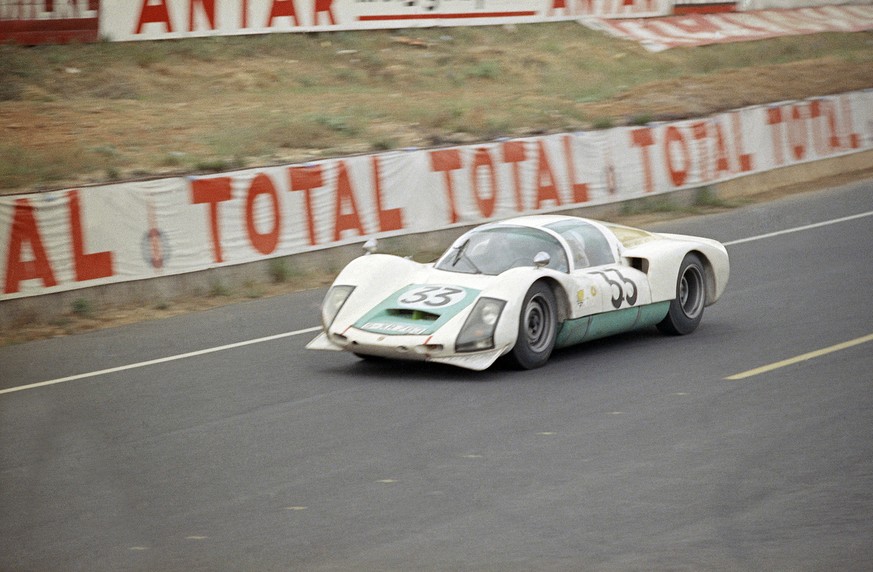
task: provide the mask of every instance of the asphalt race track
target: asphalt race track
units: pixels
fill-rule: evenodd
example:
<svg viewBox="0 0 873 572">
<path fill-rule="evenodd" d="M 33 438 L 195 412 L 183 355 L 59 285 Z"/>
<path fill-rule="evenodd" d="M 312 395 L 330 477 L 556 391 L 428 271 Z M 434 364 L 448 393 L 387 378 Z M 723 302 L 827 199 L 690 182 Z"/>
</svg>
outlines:
<svg viewBox="0 0 873 572">
<path fill-rule="evenodd" d="M 525 373 L 499 369 L 479 373 L 424 364 L 362 362 L 351 355 L 305 351 L 324 290 L 258 300 L 192 315 L 0 349 L 0 571 L 587 571 L 676 570 L 860 571 L 873 569 L 873 232 L 873 180 L 868 182 L 658 225 L 655 230 L 705 235 L 729 243 L 733 274 L 724 299 L 708 309 L 697 333 L 673 339 L 648 330 L 559 351 L 545 368 Z"/>
</svg>

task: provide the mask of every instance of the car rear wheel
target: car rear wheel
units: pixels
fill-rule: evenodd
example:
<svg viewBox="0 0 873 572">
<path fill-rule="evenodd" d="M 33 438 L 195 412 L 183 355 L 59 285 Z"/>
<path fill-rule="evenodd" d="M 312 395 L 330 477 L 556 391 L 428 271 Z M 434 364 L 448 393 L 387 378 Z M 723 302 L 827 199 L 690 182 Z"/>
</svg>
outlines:
<svg viewBox="0 0 873 572">
<path fill-rule="evenodd" d="M 670 335 L 684 335 L 693 332 L 698 326 L 702 318 L 706 299 L 706 284 L 703 264 L 698 255 L 688 253 L 681 264 L 677 282 L 677 291 L 676 298 L 671 301 L 668 314 L 657 326 L 661 332 Z"/>
<path fill-rule="evenodd" d="M 518 367 L 524 369 L 531 369 L 539 367 L 545 364 L 549 358 L 555 345 L 557 326 L 556 298 L 550 287 L 542 282 L 537 282 L 531 286 L 524 299 L 521 311 L 517 341 L 510 355 L 513 363 Z"/>
</svg>

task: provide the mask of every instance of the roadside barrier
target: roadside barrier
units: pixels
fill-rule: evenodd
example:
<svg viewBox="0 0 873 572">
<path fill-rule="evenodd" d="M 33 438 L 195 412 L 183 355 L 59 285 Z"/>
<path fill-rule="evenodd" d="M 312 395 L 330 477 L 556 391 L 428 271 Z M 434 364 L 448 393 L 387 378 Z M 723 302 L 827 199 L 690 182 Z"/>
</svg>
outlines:
<svg viewBox="0 0 873 572">
<path fill-rule="evenodd" d="M 596 206 L 701 187 L 797 165 L 873 150 L 873 89 L 774 105 L 749 107 L 705 118 L 499 141 L 440 149 L 412 149 L 245 170 L 199 177 L 177 177 L 0 197 L 0 297 L 3 301 L 124 282 L 173 276 L 320 251 L 361 242 L 369 237 L 392 237 L 460 227 L 521 214 L 553 212 Z"/>
</svg>

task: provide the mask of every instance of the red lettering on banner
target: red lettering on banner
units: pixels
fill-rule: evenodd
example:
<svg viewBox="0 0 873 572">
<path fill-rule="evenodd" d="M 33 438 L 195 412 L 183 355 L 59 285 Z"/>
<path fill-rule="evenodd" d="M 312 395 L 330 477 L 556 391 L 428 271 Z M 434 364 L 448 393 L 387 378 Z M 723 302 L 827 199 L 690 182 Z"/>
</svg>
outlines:
<svg viewBox="0 0 873 572">
<path fill-rule="evenodd" d="M 823 117 L 822 104 L 821 100 L 814 100 L 809 102 L 809 112 L 812 123 L 812 139 L 813 147 L 817 156 L 826 156 L 829 152 L 828 144 L 821 119 Z"/>
<path fill-rule="evenodd" d="M 313 189 L 323 186 L 322 166 L 318 165 L 313 166 L 291 167 L 289 171 L 292 192 L 303 191 L 304 193 L 305 205 L 310 245 L 315 246 L 317 241 L 311 193 Z"/>
<path fill-rule="evenodd" d="M 401 230 L 404 225 L 402 218 L 402 212 L 399 208 L 384 210 L 383 204 L 379 156 L 374 155 L 372 159 L 374 188 L 374 200 L 377 210 L 379 225 L 379 231 L 383 232 L 397 230 Z"/>
<path fill-rule="evenodd" d="M 520 163 L 524 162 L 526 158 L 525 147 L 523 142 L 519 141 L 510 141 L 504 143 L 502 148 L 503 152 L 503 161 L 510 164 L 512 169 L 516 210 L 521 213 L 524 209 L 520 169 Z"/>
<path fill-rule="evenodd" d="M 725 27 L 726 30 L 730 30 L 732 36 L 748 36 L 763 35 L 772 33 L 772 27 L 766 21 L 762 21 L 753 13 L 746 12 L 740 16 L 736 16 L 730 13 L 720 13 L 718 17 L 732 26 L 735 31 L 729 27 Z"/>
<path fill-rule="evenodd" d="M 318 21 L 318 15 L 321 13 L 327 12 L 328 19 L 331 25 L 335 25 L 337 23 L 332 10 L 332 7 L 334 0 L 316 0 L 315 3 L 313 19 L 313 23 L 317 25 Z"/>
<path fill-rule="evenodd" d="M 801 161 L 808 158 L 810 143 L 820 157 L 847 149 L 859 148 L 860 144 L 860 135 L 853 131 L 850 105 L 848 99 L 841 98 L 842 115 L 835 100 L 818 100 L 787 105 L 783 107 L 772 107 L 768 109 L 767 121 L 771 128 L 776 164 L 781 165 L 786 161 L 785 151 L 787 147 L 792 161 Z"/>
<path fill-rule="evenodd" d="M 826 110 L 831 133 L 831 146 L 833 150 L 846 149 L 857 149 L 860 145 L 860 135 L 853 131 L 853 127 L 852 112 L 849 100 L 845 97 L 840 97 L 839 100 L 841 104 L 842 112 L 842 121 L 839 115 L 836 102 L 832 101 L 827 102 Z"/>
<path fill-rule="evenodd" d="M 210 179 L 194 179 L 191 184 L 191 196 L 192 204 L 208 204 L 214 262 L 219 263 L 223 262 L 221 239 L 219 212 L 218 204 L 232 199 L 231 180 L 228 176 Z"/>
<path fill-rule="evenodd" d="M 735 144 L 734 151 L 738 161 L 739 172 L 750 172 L 753 168 L 753 161 L 750 153 L 744 153 L 744 142 L 741 119 L 741 114 L 734 111 L 731 115 L 733 130 L 733 137 Z"/>
<path fill-rule="evenodd" d="M 157 0 L 158 4 L 152 4 L 153 0 L 143 0 L 143 2 L 135 34 L 141 34 L 145 24 L 154 23 L 164 24 L 167 33 L 173 31 L 166 2 L 166 0 Z"/>
<path fill-rule="evenodd" d="M 680 29 L 685 34 L 719 34 L 720 28 L 704 17 L 696 15 L 692 15 L 682 18 L 672 18 L 663 23 L 669 27 L 674 27 Z"/>
<path fill-rule="evenodd" d="M 612 0 L 600 2 L 595 2 L 595 0 L 552 0 L 552 4 L 548 12 L 548 16 L 553 16 L 557 10 L 564 10 L 565 14 L 571 15 L 580 14 L 578 15 L 588 14 L 600 16 L 607 14 L 615 14 L 633 12 L 651 12 L 655 10 L 656 6 L 656 0 Z"/>
<path fill-rule="evenodd" d="M 273 183 L 267 175 L 261 173 L 254 177 L 247 194 L 245 216 L 246 227 L 250 244 L 259 252 L 266 255 L 275 251 L 279 241 L 281 226 L 281 217 L 278 196 Z M 270 200 L 272 207 L 272 215 L 273 221 L 271 230 L 264 233 L 259 232 L 256 226 L 254 216 L 256 199 L 262 195 L 266 195 Z"/>
<path fill-rule="evenodd" d="M 335 210 L 335 227 L 333 239 L 335 242 L 341 240 L 343 231 L 354 230 L 361 236 L 366 234 L 362 225 L 354 193 L 348 173 L 347 168 L 344 161 L 338 161 L 338 170 Z M 350 212 L 344 212 L 344 205 L 346 202 L 350 207 Z"/>
<path fill-rule="evenodd" d="M 446 193 L 449 210 L 449 217 L 450 223 L 454 223 L 458 222 L 459 218 L 456 207 L 453 183 L 451 175 L 452 171 L 461 169 L 461 159 L 460 152 L 456 149 L 450 149 L 446 150 L 438 150 L 430 152 L 432 172 L 444 172 Z"/>
<path fill-rule="evenodd" d="M 671 181 L 674 187 L 681 187 L 687 179 L 690 163 L 690 152 L 687 144 L 678 127 L 672 125 L 666 128 L 664 147 L 664 157 Z M 674 155 L 673 150 L 678 146 L 682 159 L 682 167 L 677 167 L 674 161 Z"/>
<path fill-rule="evenodd" d="M 827 118 L 828 126 L 830 135 L 829 140 L 831 151 L 839 149 L 841 146 L 841 141 L 839 124 L 839 120 L 836 107 L 832 101 L 824 101 L 824 111 Z"/>
<path fill-rule="evenodd" d="M 860 135 L 853 131 L 853 124 L 851 112 L 851 108 L 847 99 L 842 99 L 842 120 L 835 101 L 831 100 L 814 101 L 819 114 L 826 119 L 826 125 L 821 127 L 828 130 L 821 137 L 827 137 L 827 143 L 829 147 L 829 153 L 846 149 L 857 149 L 860 145 Z"/>
<path fill-rule="evenodd" d="M 654 180 L 650 152 L 650 147 L 654 145 L 654 139 L 651 128 L 640 128 L 632 131 L 631 136 L 632 145 L 640 148 L 644 175 L 644 188 L 645 192 L 650 193 L 654 191 Z"/>
<path fill-rule="evenodd" d="M 774 160 L 777 165 L 781 165 L 785 162 L 782 142 L 783 138 L 782 129 L 782 110 L 778 107 L 772 107 L 767 110 L 767 123 L 771 128 L 772 142 L 774 154 Z"/>
<path fill-rule="evenodd" d="M 205 14 L 209 24 L 210 29 L 215 30 L 216 28 L 216 20 L 215 16 L 216 12 L 215 5 L 215 0 L 189 0 L 189 31 L 194 32 L 194 24 L 195 18 L 194 11 L 195 4 L 199 4 L 202 10 Z"/>
<path fill-rule="evenodd" d="M 717 122 L 714 124 L 715 132 L 715 169 L 716 177 L 720 177 L 724 173 L 731 173 L 730 160 L 723 130 L 721 124 Z"/>
<path fill-rule="evenodd" d="M 7 256 L 4 292 L 8 294 L 18 292 L 20 282 L 33 279 L 41 279 L 45 287 L 54 287 L 57 283 L 44 247 L 34 212 L 34 208 L 27 198 L 16 199 L 13 216 Z M 33 260 L 22 260 L 22 248 L 25 243 L 29 244 L 33 255 Z"/>
<path fill-rule="evenodd" d="M 85 239 L 81 219 L 81 209 L 78 191 L 70 191 L 68 194 L 71 235 L 73 247 L 73 255 L 75 274 L 77 282 L 109 277 L 113 275 L 113 264 L 112 253 L 108 251 L 98 252 L 89 254 L 85 252 Z"/>
<path fill-rule="evenodd" d="M 495 170 L 491 156 L 486 148 L 479 148 L 475 150 L 471 174 L 471 185 L 473 192 L 480 214 L 486 218 L 490 218 L 493 214 L 496 202 L 498 189 Z M 490 197 L 483 197 L 480 192 L 479 177 L 478 175 L 480 168 L 485 168 L 490 187 Z"/>
<path fill-rule="evenodd" d="M 296 12 L 294 0 L 273 0 L 272 5 L 267 24 L 268 28 L 273 26 L 273 23 L 276 18 L 285 17 L 290 17 L 293 21 L 295 27 L 300 25 Z"/>
<path fill-rule="evenodd" d="M 705 121 L 701 121 L 691 124 L 693 138 L 696 143 L 697 153 L 694 154 L 699 158 L 699 167 L 700 177 L 703 182 L 708 181 L 712 179 L 712 162 L 710 158 L 709 145 L 708 147 L 709 136 L 708 129 L 709 123 Z"/>
<path fill-rule="evenodd" d="M 848 139 L 846 147 L 853 149 L 856 149 L 860 147 L 860 135 L 852 130 L 854 124 L 852 114 L 852 109 L 848 97 L 839 97 L 842 104 L 844 124 L 848 131 L 847 137 Z"/>
<path fill-rule="evenodd" d="M 580 183 L 576 182 L 575 154 L 573 152 L 573 144 L 574 138 L 571 134 L 563 137 L 565 159 L 566 163 L 568 177 L 574 203 L 582 203 L 587 202 L 589 198 L 588 193 L 588 185 L 585 183 Z"/>
<path fill-rule="evenodd" d="M 561 202 L 553 172 L 547 156 L 545 146 L 543 141 L 537 141 L 538 158 L 537 171 L 537 183 L 535 209 L 539 210 L 544 202 L 549 200 L 554 201 L 556 206 L 560 206 Z"/>
<path fill-rule="evenodd" d="M 550 16 L 554 15 L 557 10 L 567 10 L 567 5 L 566 0 L 553 0 L 551 8 L 549 10 L 548 15 Z"/>
<path fill-rule="evenodd" d="M 806 155 L 806 144 L 808 137 L 806 120 L 802 111 L 801 104 L 796 104 L 791 107 L 791 120 L 788 126 L 788 139 L 793 158 L 797 161 L 804 159 Z"/>
</svg>

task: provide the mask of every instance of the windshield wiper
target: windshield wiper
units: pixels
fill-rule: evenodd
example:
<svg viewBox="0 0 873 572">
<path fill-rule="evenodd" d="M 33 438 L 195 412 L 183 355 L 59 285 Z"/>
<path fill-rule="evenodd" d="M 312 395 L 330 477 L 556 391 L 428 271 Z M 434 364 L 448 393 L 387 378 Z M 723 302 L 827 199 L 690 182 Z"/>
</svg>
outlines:
<svg viewBox="0 0 873 572">
<path fill-rule="evenodd" d="M 457 251 L 451 265 L 454 268 L 463 257 L 478 274 L 482 274 L 482 272 L 472 260 L 465 252 L 468 245 L 469 245 L 470 239 L 468 239 L 456 248 Z"/>
<path fill-rule="evenodd" d="M 457 264 L 464 255 L 464 252 L 469 243 L 469 238 L 460 245 L 456 247 L 456 253 L 452 263 L 453 268 Z"/>
</svg>

